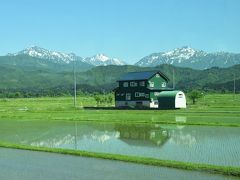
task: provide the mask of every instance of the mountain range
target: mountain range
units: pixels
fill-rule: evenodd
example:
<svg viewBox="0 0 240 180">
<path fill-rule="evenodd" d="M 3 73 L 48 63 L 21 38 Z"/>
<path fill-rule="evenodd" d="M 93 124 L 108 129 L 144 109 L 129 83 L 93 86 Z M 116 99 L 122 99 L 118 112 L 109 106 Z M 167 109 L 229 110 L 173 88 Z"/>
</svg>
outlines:
<svg viewBox="0 0 240 180">
<path fill-rule="evenodd" d="M 136 66 L 147 67 L 152 67 L 163 64 L 169 64 L 180 67 L 187 67 L 195 69 L 207 69 L 213 67 L 229 67 L 238 64 L 240 64 L 240 54 L 239 54 L 224 52 L 208 53 L 201 50 L 197 50 L 186 46 L 185 47 L 179 48 L 166 52 L 154 53 L 147 56 L 141 59 L 136 63 L 135 64 Z"/>
<path fill-rule="evenodd" d="M 180 67 L 187 67 L 195 69 L 207 69 L 213 67 L 229 67 L 240 63 L 240 54 L 235 53 L 223 52 L 208 53 L 201 50 L 197 50 L 187 46 L 182 47 L 174 49 L 170 51 L 165 52 L 153 53 L 142 58 L 134 64 L 135 66 L 146 67 L 154 67 L 163 64 L 168 64 Z M 27 56 L 36 58 L 44 60 L 46 62 L 65 65 L 67 66 L 74 63 L 78 64 L 78 70 L 82 71 L 90 69 L 96 66 L 119 65 L 126 65 L 127 63 L 117 58 L 113 58 L 108 56 L 104 54 L 98 54 L 91 57 L 86 57 L 84 58 L 73 53 L 64 53 L 55 51 L 51 51 L 46 49 L 35 46 L 24 49 L 16 53 L 11 53 L 7 54 L 8 57 L 12 57 Z"/>
<path fill-rule="evenodd" d="M 94 56 L 90 57 L 83 58 L 74 54 L 75 53 L 64 53 L 55 51 L 51 51 L 37 46 L 33 46 L 25 49 L 16 53 L 10 53 L 6 55 L 9 56 L 15 56 L 15 57 L 24 55 L 27 56 L 33 57 L 50 61 L 54 63 L 65 64 L 69 64 L 74 62 L 77 63 L 86 64 L 85 66 L 89 65 L 93 67 L 96 66 L 116 65 L 125 65 L 126 63 L 120 59 L 114 58 L 109 57 L 103 54 L 98 54 Z"/>
</svg>

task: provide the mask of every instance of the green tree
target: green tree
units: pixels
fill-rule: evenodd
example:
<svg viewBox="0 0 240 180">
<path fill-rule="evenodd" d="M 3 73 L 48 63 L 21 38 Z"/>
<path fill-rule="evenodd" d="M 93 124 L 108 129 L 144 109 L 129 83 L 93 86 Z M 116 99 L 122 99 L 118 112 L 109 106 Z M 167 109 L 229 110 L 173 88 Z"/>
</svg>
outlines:
<svg viewBox="0 0 240 180">
<path fill-rule="evenodd" d="M 198 90 L 192 90 L 188 95 L 188 96 L 192 101 L 193 104 L 195 104 L 197 100 L 198 99 L 202 97 L 204 95 Z"/>
<path fill-rule="evenodd" d="M 15 98 L 20 98 L 21 97 L 21 93 L 20 92 L 16 92 L 15 94 Z"/>
<path fill-rule="evenodd" d="M 94 96 L 95 102 L 96 100 L 97 105 L 99 105 L 101 101 L 101 98 L 99 94 L 95 94 Z"/>
</svg>

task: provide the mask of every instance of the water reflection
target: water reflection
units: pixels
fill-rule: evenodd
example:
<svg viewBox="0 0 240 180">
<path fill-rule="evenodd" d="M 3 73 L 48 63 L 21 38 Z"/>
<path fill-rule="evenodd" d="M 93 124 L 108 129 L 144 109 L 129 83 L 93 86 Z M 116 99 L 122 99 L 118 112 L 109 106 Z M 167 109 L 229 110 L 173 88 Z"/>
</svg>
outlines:
<svg viewBox="0 0 240 180">
<path fill-rule="evenodd" d="M 191 126 L 160 125 L 158 124 L 153 125 L 141 124 L 116 124 L 76 122 L 46 121 L 0 121 L 0 141 L 37 146 L 43 146 L 48 147 L 73 149 L 96 152 L 122 154 L 158 158 L 191 162 L 217 164 L 218 165 L 227 165 L 240 166 L 239 137 L 240 128 L 227 127 Z M 185 118 L 179 118 L 181 121 Z"/>
<path fill-rule="evenodd" d="M 144 146 L 148 145 L 153 146 L 161 146 L 170 138 L 166 129 L 162 128 L 158 125 L 151 126 L 149 125 L 139 125 L 141 124 L 133 125 L 135 124 L 127 125 L 122 125 L 120 124 L 115 126 L 115 130 L 119 132 L 120 134 L 119 140 L 120 139 L 126 143 L 132 145 L 137 145 Z"/>
<path fill-rule="evenodd" d="M 61 147 L 68 145 L 74 145 L 74 149 L 78 149 L 78 144 L 82 141 L 89 141 L 101 144 L 105 144 L 110 141 L 121 141 L 127 144 L 135 146 L 161 146 L 165 144 L 170 137 L 167 129 L 164 128 L 159 125 L 133 124 L 113 124 L 91 123 L 71 122 L 73 123 L 65 122 L 23 122 L 14 122 L 14 124 L 4 124 L 0 127 L 0 131 L 2 131 L 0 139 L 3 141 L 8 141 L 16 143 L 27 144 L 34 146 Z M 9 129 L 15 129 L 15 132 L 9 131 L 3 131 Z"/>
<path fill-rule="evenodd" d="M 75 122 L 33 122 L 29 121 L 27 122 L 18 122 L 2 124 L 0 128 L 1 135 L 0 140 L 10 142 L 28 144 L 33 146 L 62 147 L 74 149 L 80 149 L 83 147 L 78 145 L 85 141 L 85 145 L 89 143 L 97 143 L 102 145 L 107 144 L 114 144 L 124 143 L 133 146 L 160 147 L 163 146 L 168 142 L 168 144 L 173 144 L 191 146 L 195 144 L 202 139 L 209 137 L 209 132 L 206 134 L 197 133 L 195 129 L 183 126 L 161 125 L 157 124 L 153 125 L 145 124 L 112 124 Z M 187 120 L 184 117 L 176 117 L 176 120 L 181 121 Z M 8 130 L 14 128 L 14 132 Z"/>
<path fill-rule="evenodd" d="M 175 121 L 179 123 L 186 123 L 187 121 L 187 117 L 185 116 L 175 116 Z"/>
</svg>

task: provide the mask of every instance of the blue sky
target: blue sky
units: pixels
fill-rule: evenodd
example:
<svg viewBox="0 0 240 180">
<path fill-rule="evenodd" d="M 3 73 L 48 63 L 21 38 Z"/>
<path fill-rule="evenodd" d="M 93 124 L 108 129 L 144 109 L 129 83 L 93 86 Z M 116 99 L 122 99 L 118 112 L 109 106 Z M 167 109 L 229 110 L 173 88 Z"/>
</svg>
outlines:
<svg viewBox="0 0 240 180">
<path fill-rule="evenodd" d="M 154 52 L 161 52 L 184 46 L 190 46 L 194 48 L 211 52 L 218 51 L 227 51 L 240 53 L 240 0 L 38 0 L 1 0 L 0 5 L 0 55 L 4 55 L 10 52 L 17 52 L 27 47 L 35 45 L 52 50 L 67 52 L 72 52 L 84 57 L 93 55 L 97 53 L 102 53 L 125 60 L 129 63 L 134 63 L 142 57 Z"/>
</svg>

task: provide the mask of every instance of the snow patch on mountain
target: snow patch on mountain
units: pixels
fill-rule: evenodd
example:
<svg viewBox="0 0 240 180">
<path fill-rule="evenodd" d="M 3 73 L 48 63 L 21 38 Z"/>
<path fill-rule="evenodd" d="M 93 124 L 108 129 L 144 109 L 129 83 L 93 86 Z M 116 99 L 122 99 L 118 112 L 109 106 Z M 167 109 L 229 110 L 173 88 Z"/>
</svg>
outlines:
<svg viewBox="0 0 240 180">
<path fill-rule="evenodd" d="M 107 56 L 104 54 L 98 54 L 92 57 L 90 57 L 84 58 L 84 61 L 89 63 L 95 66 L 100 66 L 115 65 L 123 65 L 127 64 L 123 61 L 116 58 L 112 58 Z"/>
</svg>

